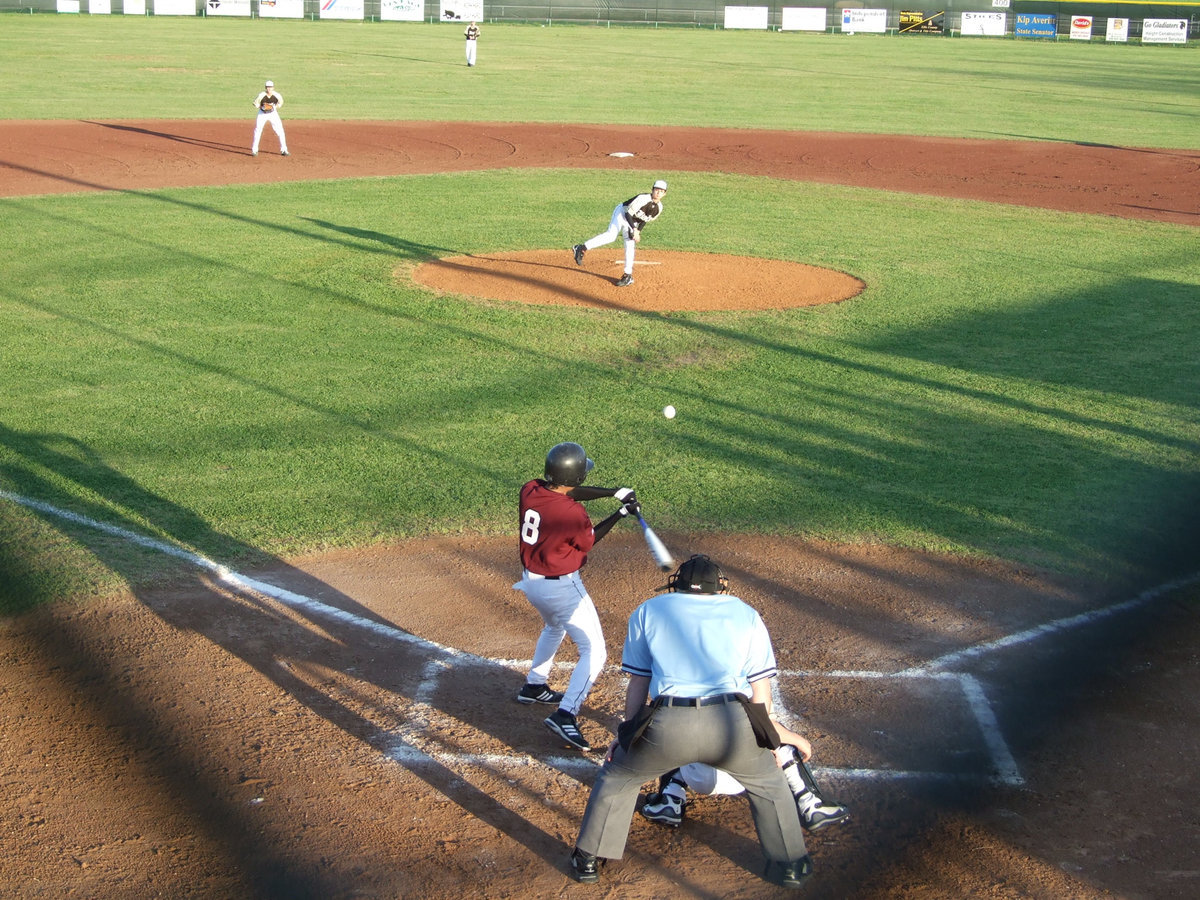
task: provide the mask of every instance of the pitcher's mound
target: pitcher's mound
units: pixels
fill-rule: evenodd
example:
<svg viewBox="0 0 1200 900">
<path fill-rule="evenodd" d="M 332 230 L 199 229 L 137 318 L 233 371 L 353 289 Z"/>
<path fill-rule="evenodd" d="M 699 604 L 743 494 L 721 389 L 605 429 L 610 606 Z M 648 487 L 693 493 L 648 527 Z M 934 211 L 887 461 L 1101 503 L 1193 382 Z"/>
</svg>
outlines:
<svg viewBox="0 0 1200 900">
<path fill-rule="evenodd" d="M 618 247 L 589 251 L 582 266 L 576 266 L 570 249 L 494 253 L 444 258 L 421 264 L 412 272 L 413 281 L 438 291 L 531 304 L 554 304 L 643 311 L 720 310 L 766 310 L 835 303 L 856 296 L 866 287 L 860 280 L 833 270 L 784 261 L 703 253 L 653 251 L 637 253 L 633 285 L 616 287 L 623 271 L 623 251 Z"/>
</svg>

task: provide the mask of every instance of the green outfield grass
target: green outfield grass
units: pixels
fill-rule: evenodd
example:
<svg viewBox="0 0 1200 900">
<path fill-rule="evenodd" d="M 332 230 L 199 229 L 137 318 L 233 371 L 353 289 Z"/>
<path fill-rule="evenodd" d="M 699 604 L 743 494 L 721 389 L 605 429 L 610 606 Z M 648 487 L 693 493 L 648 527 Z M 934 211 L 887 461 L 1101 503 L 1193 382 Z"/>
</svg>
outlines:
<svg viewBox="0 0 1200 900">
<path fill-rule="evenodd" d="M 298 184 L 0 199 L 0 368 L 0 488 L 233 562 L 433 533 L 512 533 L 516 491 L 555 441 L 579 439 L 597 461 L 595 482 L 633 485 L 661 529 L 785 533 L 998 556 L 1074 574 L 1148 576 L 1200 496 L 1200 271 L 1196 229 L 846 188 L 711 174 L 673 173 L 668 213 L 652 227 L 654 246 L 788 259 L 847 271 L 869 284 L 864 295 L 841 305 L 784 312 L 659 314 L 539 307 L 430 295 L 404 278 L 404 268 L 436 255 L 562 246 L 596 231 L 629 182 L 621 172 L 488 172 Z M 0 610 L 18 610 L 45 599 L 91 593 L 162 572 L 162 558 L 0 500 Z M 350 50 L 321 64 L 284 56 L 270 73 L 280 82 L 345 78 L 368 66 L 442 65 L 443 99 L 478 89 L 480 103 L 440 106 L 437 116 L 517 118 L 516 109 L 433 55 L 439 28 L 334 27 Z M 155 101 L 136 116 L 240 114 L 263 66 L 216 73 L 218 59 L 190 40 L 161 76 L 193 90 L 155 91 L 141 50 L 111 51 L 114 64 L 141 73 L 140 95 Z M 553 38 L 589 47 L 551 61 L 559 96 L 594 77 L 586 65 L 642 33 L 575 28 Z M 791 51 L 844 53 L 849 41 L 667 32 L 645 40 L 715 41 Z M 116 33 L 119 23 L 32 17 L 32 27 L 5 17 L 0 51 L 35 33 Z M 134 115 L 127 101 L 80 79 L 57 94 L 63 106 L 93 106 L 95 118 Z M 413 117 L 433 92 L 412 84 L 388 84 L 377 117 Z M 272 24 L 147 21 L 155 35 L 243 34 Z M 546 42 L 541 29 L 490 29 L 480 65 L 507 42 Z M 1169 54 L 1087 46 L 1092 60 L 1156 64 Z M 524 118 L 589 118 L 586 105 L 531 102 Z M 1065 138 L 1064 122 L 1045 107 L 1026 131 Z M 311 41 L 330 24 L 296 23 L 277 32 Z M 946 53 L 993 53 L 980 42 L 945 41 Z M 859 45 L 884 55 L 912 52 L 895 39 Z M 688 105 L 656 98 L 654 108 L 689 122 Z M 587 92 L 610 102 L 625 86 L 611 78 Z M 28 116 L 29 79 L 4 108 Z M 1079 59 L 1078 50 L 1036 45 L 1048 58 Z M 776 124 L 747 102 L 745 124 Z M 219 84 L 234 94 L 240 109 L 223 112 Z M 866 123 L 852 112 L 820 127 Z M 732 92 L 718 64 L 713 90 Z M 424 51 L 396 49 L 412 33 Z M 1147 143 L 1167 143 L 1168 132 L 1147 132 Z M 680 410 L 672 422 L 658 412 L 668 402 Z M 1172 94 L 1181 110 L 1196 99 Z M 173 58 L 160 39 L 152 53 Z M 248 58 L 261 44 L 241 40 Z"/>
<path fill-rule="evenodd" d="M 462 24 L 440 24 L 8 15 L 0 21 L 0 118 L 228 118 L 245 116 L 263 78 L 273 78 L 285 96 L 287 117 L 635 123 L 950 135 L 995 139 L 1025 138 L 1164 147 L 1200 147 L 1200 73 L 1194 48 L 984 39 L 826 35 L 731 31 L 485 24 L 476 69 L 464 66 Z"/>
</svg>

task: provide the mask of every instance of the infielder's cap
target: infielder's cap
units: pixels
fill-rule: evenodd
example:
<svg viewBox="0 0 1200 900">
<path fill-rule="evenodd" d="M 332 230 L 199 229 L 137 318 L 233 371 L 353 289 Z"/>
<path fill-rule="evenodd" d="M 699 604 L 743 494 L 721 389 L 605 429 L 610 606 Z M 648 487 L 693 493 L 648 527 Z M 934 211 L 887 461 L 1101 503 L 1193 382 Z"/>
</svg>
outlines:
<svg viewBox="0 0 1200 900">
<path fill-rule="evenodd" d="M 668 186 L 666 181 L 659 179 L 654 182 L 653 187 L 655 189 L 667 190 Z"/>
<path fill-rule="evenodd" d="M 265 87 L 272 87 L 274 86 L 274 82 L 268 79 L 265 83 Z"/>
</svg>

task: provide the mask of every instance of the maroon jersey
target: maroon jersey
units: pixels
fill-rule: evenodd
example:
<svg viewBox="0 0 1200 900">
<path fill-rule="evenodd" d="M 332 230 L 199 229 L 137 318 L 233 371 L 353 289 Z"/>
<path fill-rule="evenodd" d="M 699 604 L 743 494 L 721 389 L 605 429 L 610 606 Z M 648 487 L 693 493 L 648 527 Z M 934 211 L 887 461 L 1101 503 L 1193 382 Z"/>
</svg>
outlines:
<svg viewBox="0 0 1200 900">
<path fill-rule="evenodd" d="M 523 567 L 532 573 L 548 576 L 558 576 L 575 572 L 583 566 L 595 540 L 592 524 L 582 504 L 566 495 L 549 489 L 546 482 L 536 478 L 524 485 L 520 492 L 520 554 Z"/>
</svg>

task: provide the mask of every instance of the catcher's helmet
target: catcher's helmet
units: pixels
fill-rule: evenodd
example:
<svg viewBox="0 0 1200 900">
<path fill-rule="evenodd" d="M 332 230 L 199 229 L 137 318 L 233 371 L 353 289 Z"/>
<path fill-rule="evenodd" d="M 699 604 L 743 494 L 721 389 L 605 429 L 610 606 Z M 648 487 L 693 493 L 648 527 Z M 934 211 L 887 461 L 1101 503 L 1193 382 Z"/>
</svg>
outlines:
<svg viewBox="0 0 1200 900">
<path fill-rule="evenodd" d="M 728 581 L 720 567 L 705 554 L 695 554 L 679 566 L 677 570 L 669 576 L 667 586 L 670 591 L 710 594 L 722 593 L 728 589 Z"/>
<path fill-rule="evenodd" d="M 593 460 L 587 457 L 585 451 L 578 443 L 564 442 L 554 446 L 547 455 L 545 463 L 545 480 L 555 485 L 577 486 L 582 484 L 594 465 Z"/>
</svg>

